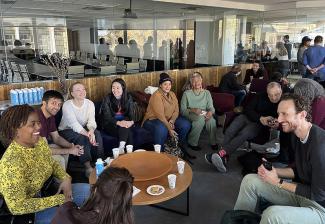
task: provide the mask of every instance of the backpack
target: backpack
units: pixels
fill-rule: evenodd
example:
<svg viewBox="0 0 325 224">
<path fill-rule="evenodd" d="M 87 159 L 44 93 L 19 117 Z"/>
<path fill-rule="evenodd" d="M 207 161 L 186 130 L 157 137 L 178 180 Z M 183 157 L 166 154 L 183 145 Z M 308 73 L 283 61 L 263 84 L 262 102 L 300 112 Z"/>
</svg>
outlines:
<svg viewBox="0 0 325 224">
<path fill-rule="evenodd" d="M 260 215 L 249 211 L 241 210 L 229 210 L 225 212 L 221 220 L 220 224 L 259 224 L 261 217 Z"/>
<path fill-rule="evenodd" d="M 180 158 L 183 158 L 184 155 L 180 147 L 179 146 L 178 141 L 178 137 L 171 137 L 169 136 L 166 141 L 164 145 L 165 150 L 163 150 L 167 153 Z"/>
</svg>

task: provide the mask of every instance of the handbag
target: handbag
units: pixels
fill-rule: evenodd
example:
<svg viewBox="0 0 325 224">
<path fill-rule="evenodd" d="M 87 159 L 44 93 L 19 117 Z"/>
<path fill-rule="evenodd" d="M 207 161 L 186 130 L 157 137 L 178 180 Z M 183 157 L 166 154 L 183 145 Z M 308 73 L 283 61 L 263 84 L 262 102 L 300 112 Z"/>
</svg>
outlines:
<svg viewBox="0 0 325 224">
<path fill-rule="evenodd" d="M 166 141 L 164 145 L 165 151 L 167 153 L 180 158 L 183 158 L 184 154 L 179 146 L 178 137 L 173 137 L 169 136 Z"/>
</svg>

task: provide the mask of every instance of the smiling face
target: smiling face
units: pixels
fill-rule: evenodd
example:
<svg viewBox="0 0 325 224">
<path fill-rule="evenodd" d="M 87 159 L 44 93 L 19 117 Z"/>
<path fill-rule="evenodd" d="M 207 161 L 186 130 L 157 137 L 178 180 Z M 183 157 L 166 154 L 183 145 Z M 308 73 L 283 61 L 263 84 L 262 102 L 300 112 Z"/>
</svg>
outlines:
<svg viewBox="0 0 325 224">
<path fill-rule="evenodd" d="M 305 120 L 306 118 L 306 114 L 308 114 L 304 111 L 302 111 L 297 113 L 293 100 L 284 100 L 279 103 L 278 110 L 278 121 L 282 126 L 283 131 L 287 133 L 296 131 L 299 126 L 300 126 L 301 122 Z"/>
<path fill-rule="evenodd" d="M 114 82 L 112 85 L 112 90 L 111 88 L 113 95 L 116 97 L 114 98 L 120 99 L 123 93 L 123 89 L 121 84 L 118 82 Z"/>
<path fill-rule="evenodd" d="M 196 76 L 192 78 L 191 81 L 192 88 L 195 90 L 199 90 L 202 89 L 202 78 L 200 76 Z"/>
<path fill-rule="evenodd" d="M 259 67 L 259 63 L 253 63 L 252 68 L 255 73 L 257 72 L 260 66 Z"/>
<path fill-rule="evenodd" d="M 161 85 L 160 83 L 160 88 L 162 89 L 164 93 L 169 93 L 171 89 L 171 81 L 167 81 L 163 82 Z"/>
<path fill-rule="evenodd" d="M 47 101 L 43 101 L 42 104 L 42 110 L 44 114 L 46 117 L 55 116 L 62 106 L 62 100 L 57 98 L 51 98 Z"/>
<path fill-rule="evenodd" d="M 30 114 L 27 121 L 24 125 L 22 124 L 20 128 L 17 129 L 17 132 L 15 137 L 14 140 L 19 144 L 26 147 L 34 147 L 39 140 L 40 136 L 41 123 L 40 122 L 38 116 L 36 112 L 34 112 Z"/>
<path fill-rule="evenodd" d="M 82 100 L 86 98 L 86 90 L 84 86 L 85 85 L 83 85 L 79 83 L 77 84 L 75 84 L 72 89 L 71 93 L 70 93 L 73 98 L 74 99 L 78 100 Z"/>
</svg>

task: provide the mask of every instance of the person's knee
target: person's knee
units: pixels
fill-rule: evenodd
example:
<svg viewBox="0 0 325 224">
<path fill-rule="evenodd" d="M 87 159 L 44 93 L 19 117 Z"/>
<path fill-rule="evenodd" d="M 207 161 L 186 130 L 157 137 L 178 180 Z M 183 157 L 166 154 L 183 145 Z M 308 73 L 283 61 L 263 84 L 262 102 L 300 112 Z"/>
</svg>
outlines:
<svg viewBox="0 0 325 224">
<path fill-rule="evenodd" d="M 203 128 L 205 124 L 205 118 L 203 116 L 199 116 L 199 118 L 197 120 L 193 121 L 191 125 L 192 127 L 192 129 L 203 129 Z"/>
<path fill-rule="evenodd" d="M 191 128 L 191 123 L 187 120 L 186 119 L 182 120 L 182 121 L 179 128 L 182 132 L 186 132 L 187 133 Z"/>
<path fill-rule="evenodd" d="M 162 137 L 167 135 L 168 134 L 168 130 L 164 124 L 160 122 L 161 123 L 157 123 L 155 129 L 156 134 Z"/>
<path fill-rule="evenodd" d="M 206 126 L 209 130 L 209 128 L 213 128 L 216 127 L 216 121 L 213 117 L 209 119 L 206 123 Z"/>
<path fill-rule="evenodd" d="M 283 206 L 271 206 L 264 210 L 264 211 L 262 214 L 261 220 L 260 223 L 263 224 L 275 224 L 288 223 L 286 222 L 287 218 L 286 217 L 288 212 L 285 210 Z"/>
<path fill-rule="evenodd" d="M 253 188 L 251 187 L 257 188 L 260 184 L 261 181 L 257 174 L 247 174 L 243 179 L 241 185 L 242 187 L 247 188 Z"/>
</svg>

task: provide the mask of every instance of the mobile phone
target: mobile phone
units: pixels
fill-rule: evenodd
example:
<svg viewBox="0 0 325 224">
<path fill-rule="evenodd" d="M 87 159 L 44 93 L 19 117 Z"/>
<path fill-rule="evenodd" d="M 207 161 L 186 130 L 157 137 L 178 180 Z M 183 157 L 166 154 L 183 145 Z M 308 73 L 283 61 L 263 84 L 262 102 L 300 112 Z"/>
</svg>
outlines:
<svg viewBox="0 0 325 224">
<path fill-rule="evenodd" d="M 274 125 L 276 121 L 274 120 L 276 119 L 272 119 L 268 120 L 268 122 L 269 125 Z"/>
<path fill-rule="evenodd" d="M 268 161 L 264 161 L 263 159 L 262 163 L 265 168 L 266 169 L 270 171 L 272 170 L 272 163 Z"/>
</svg>

